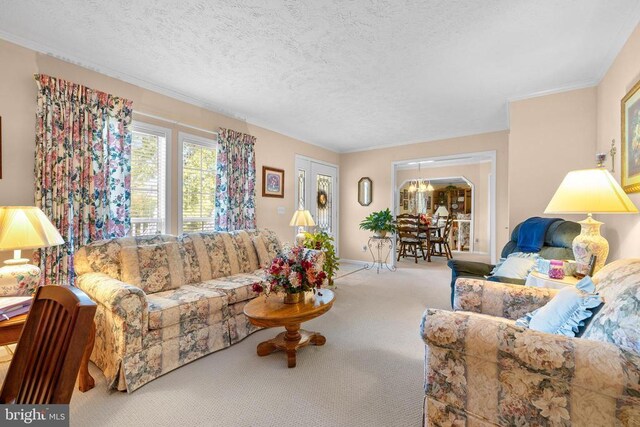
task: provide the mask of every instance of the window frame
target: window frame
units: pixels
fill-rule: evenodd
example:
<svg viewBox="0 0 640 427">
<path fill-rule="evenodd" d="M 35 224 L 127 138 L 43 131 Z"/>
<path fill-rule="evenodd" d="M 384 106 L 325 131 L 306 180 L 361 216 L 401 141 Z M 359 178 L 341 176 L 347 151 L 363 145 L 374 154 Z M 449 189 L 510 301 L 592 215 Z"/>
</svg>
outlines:
<svg viewBox="0 0 640 427">
<path fill-rule="evenodd" d="M 134 132 L 144 133 L 156 136 L 160 138 L 165 138 L 165 184 L 164 182 L 165 192 L 164 215 L 165 221 L 164 229 L 160 234 L 172 234 L 171 202 L 172 198 L 172 149 L 172 129 L 138 120 L 133 120 L 129 128 L 132 134 L 132 139 Z M 133 189 L 130 190 L 133 194 Z M 131 219 L 133 224 L 133 217 Z M 133 148 L 132 153 L 133 156 Z"/>
<path fill-rule="evenodd" d="M 217 133 L 215 138 L 208 138 L 181 131 L 178 131 L 178 157 L 177 161 L 178 171 L 177 201 L 178 213 L 178 234 L 184 233 L 183 226 L 183 184 L 184 172 L 183 168 L 184 162 L 183 156 L 184 148 L 184 143 L 186 142 L 202 146 L 217 151 Z M 196 218 L 196 220 L 206 221 L 210 218 Z M 217 155 L 216 157 L 216 165 L 217 163 Z"/>
</svg>

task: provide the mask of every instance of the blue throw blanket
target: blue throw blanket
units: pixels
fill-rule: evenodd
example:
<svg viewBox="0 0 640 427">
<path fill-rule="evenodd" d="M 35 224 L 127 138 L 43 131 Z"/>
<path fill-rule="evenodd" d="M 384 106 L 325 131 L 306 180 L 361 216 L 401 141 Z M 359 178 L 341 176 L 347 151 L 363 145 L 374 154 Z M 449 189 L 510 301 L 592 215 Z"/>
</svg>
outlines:
<svg viewBox="0 0 640 427">
<path fill-rule="evenodd" d="M 544 245 L 545 236 L 548 229 L 554 222 L 562 220 L 561 218 L 549 218 L 533 217 L 524 221 L 521 226 L 519 231 L 517 245 L 520 252 L 531 252 L 535 253 L 539 252 Z"/>
</svg>

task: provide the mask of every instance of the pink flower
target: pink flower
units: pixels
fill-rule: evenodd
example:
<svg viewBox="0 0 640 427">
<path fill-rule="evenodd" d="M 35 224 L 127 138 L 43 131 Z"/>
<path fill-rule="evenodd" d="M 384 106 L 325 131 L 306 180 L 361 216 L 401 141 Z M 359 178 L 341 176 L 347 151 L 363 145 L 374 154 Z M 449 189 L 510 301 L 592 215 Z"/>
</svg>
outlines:
<svg viewBox="0 0 640 427">
<path fill-rule="evenodd" d="M 301 284 L 301 281 L 300 281 L 297 273 L 294 272 L 290 274 L 288 278 L 289 280 L 289 282 L 293 288 L 299 288 Z"/>
</svg>

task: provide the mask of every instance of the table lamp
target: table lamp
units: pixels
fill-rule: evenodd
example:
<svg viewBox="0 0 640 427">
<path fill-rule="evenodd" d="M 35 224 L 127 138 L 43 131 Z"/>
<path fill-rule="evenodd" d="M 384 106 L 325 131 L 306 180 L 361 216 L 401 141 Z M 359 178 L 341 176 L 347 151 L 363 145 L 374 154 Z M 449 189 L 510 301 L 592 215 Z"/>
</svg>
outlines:
<svg viewBox="0 0 640 427">
<path fill-rule="evenodd" d="M 544 212 L 546 214 L 588 214 L 587 218 L 579 222 L 581 226 L 581 232 L 573 241 L 573 251 L 576 262 L 586 266 L 590 261 L 591 255 L 596 255 L 595 271 L 599 270 L 605 264 L 609 251 L 609 245 L 606 239 L 600 235 L 600 228 L 603 223 L 592 219 L 592 213 L 610 214 L 617 213 L 639 213 L 636 207 L 611 174 L 604 168 L 571 171 L 566 176 L 555 193 Z"/>
<path fill-rule="evenodd" d="M 64 241 L 56 228 L 39 208 L 31 206 L 4 206 L 0 208 L 0 251 L 14 250 L 14 255 L 13 259 L 6 260 L 4 264 L 11 265 L 27 264 L 29 259 L 21 257 L 21 250 L 35 249 L 54 246 L 64 244 Z"/>
<path fill-rule="evenodd" d="M 435 213 L 438 217 L 446 217 L 450 214 L 449 213 L 447 209 L 444 205 L 442 205 L 438 207 Z"/>
<path fill-rule="evenodd" d="M 435 215 L 437 219 L 436 226 L 439 223 L 441 218 L 444 217 L 448 217 L 449 213 L 449 212 L 445 206 L 444 205 L 440 205 L 436 210 L 434 214 L 434 217 Z"/>
<path fill-rule="evenodd" d="M 295 211 L 290 223 L 290 226 L 298 227 L 298 233 L 296 236 L 296 242 L 298 245 L 302 245 L 304 241 L 305 235 L 305 227 L 312 227 L 316 225 L 309 211 L 303 209 L 299 209 Z"/>
</svg>

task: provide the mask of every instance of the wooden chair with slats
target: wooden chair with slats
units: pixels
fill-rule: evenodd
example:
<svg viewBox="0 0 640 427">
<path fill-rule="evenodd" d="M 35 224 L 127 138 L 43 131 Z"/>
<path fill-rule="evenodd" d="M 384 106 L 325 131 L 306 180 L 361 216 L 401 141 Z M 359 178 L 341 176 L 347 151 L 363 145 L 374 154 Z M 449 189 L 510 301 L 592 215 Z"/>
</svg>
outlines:
<svg viewBox="0 0 640 427">
<path fill-rule="evenodd" d="M 423 245 L 423 241 L 419 236 L 419 217 L 414 215 L 407 214 L 397 215 L 396 222 L 396 229 L 398 237 L 398 251 L 397 260 L 399 261 L 401 257 L 413 256 L 416 264 L 418 261 L 418 249 L 422 253 L 421 257 L 426 259 Z"/>
<path fill-rule="evenodd" d="M 87 342 L 91 334 L 96 305 L 84 292 L 74 287 L 49 285 L 38 288 L 23 330 L 19 340 L 0 394 L 0 404 L 68 404 L 71 398 Z"/>
<path fill-rule="evenodd" d="M 446 220 L 443 232 L 440 236 L 431 237 L 430 244 L 430 256 L 446 256 L 448 260 L 453 258 L 449 243 L 451 231 L 454 219 L 453 216 L 448 216 Z M 440 248 L 436 252 L 436 244 Z"/>
</svg>

